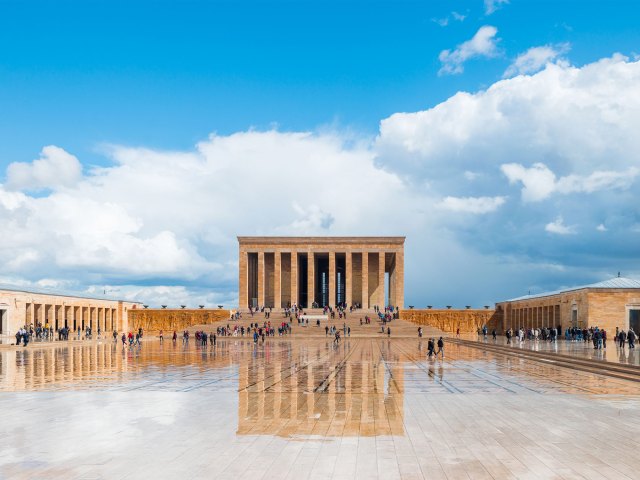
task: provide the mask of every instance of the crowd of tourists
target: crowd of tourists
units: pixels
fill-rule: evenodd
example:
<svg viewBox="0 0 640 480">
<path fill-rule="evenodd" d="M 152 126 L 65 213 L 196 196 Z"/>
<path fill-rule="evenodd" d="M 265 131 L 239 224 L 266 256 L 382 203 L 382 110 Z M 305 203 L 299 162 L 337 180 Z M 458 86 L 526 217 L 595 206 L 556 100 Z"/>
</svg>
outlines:
<svg viewBox="0 0 640 480">
<path fill-rule="evenodd" d="M 65 340 L 69 340 L 72 329 L 67 326 L 55 329 L 47 323 L 43 326 L 39 324 L 20 327 L 15 335 L 16 341 L 16 345 L 26 345 L 30 342 L 35 341 L 41 342 L 54 341 L 56 336 L 59 341 Z M 77 339 L 92 339 L 94 334 L 92 328 L 88 326 L 84 329 L 80 328 L 76 329 Z M 97 329 L 97 338 L 101 338 L 102 333 L 101 329 Z"/>
<path fill-rule="evenodd" d="M 536 342 L 539 341 L 546 341 L 554 343 L 560 338 L 561 326 L 556 327 L 530 328 L 508 329 L 505 333 L 508 345 L 513 339 L 522 342 L 528 340 Z M 565 329 L 564 334 L 564 340 L 570 342 L 576 342 L 591 343 L 596 350 L 607 348 L 607 342 L 609 335 L 607 331 L 596 326 L 588 328 L 582 328 L 573 327 Z M 635 348 L 635 343 L 638 336 L 632 328 L 626 330 L 616 327 L 616 331 L 613 339 L 618 347 L 623 348 L 628 344 L 630 349 Z M 488 334 L 488 330 L 486 326 L 480 331 L 486 340 Z M 495 329 L 490 333 L 495 341 L 497 333 Z"/>
</svg>

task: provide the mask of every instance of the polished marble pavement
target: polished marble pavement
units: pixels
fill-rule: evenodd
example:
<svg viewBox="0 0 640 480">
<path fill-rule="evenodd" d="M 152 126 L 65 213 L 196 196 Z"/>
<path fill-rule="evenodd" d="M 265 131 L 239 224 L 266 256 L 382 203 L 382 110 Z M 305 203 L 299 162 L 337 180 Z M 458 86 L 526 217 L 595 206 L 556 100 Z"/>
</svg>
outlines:
<svg viewBox="0 0 640 480">
<path fill-rule="evenodd" d="M 517 338 L 513 338 L 508 342 L 505 336 L 499 336 L 494 340 L 489 333 L 485 339 L 483 335 L 472 334 L 462 335 L 461 338 L 491 345 L 507 346 L 513 349 L 528 350 L 572 356 L 579 359 L 604 361 L 616 364 L 632 365 L 640 366 L 640 345 L 636 344 L 636 348 L 630 348 L 626 342 L 624 347 L 620 347 L 618 343 L 609 338 L 606 343 L 606 348 L 595 349 L 591 341 L 566 340 L 563 338 L 553 342 L 546 340 L 532 340 L 526 339 L 520 342 Z"/>
<path fill-rule="evenodd" d="M 0 428 L 0 478 L 236 478 L 615 478 L 640 478 L 640 384 L 455 345 L 447 345 L 445 358 L 428 359 L 425 339 L 350 338 L 337 345 L 326 339 L 268 339 L 263 346 L 243 338 L 231 337 L 219 340 L 216 347 L 152 341 L 131 349 L 107 343 L 18 348 L 0 350 L 0 407 L 4 415 Z"/>
</svg>

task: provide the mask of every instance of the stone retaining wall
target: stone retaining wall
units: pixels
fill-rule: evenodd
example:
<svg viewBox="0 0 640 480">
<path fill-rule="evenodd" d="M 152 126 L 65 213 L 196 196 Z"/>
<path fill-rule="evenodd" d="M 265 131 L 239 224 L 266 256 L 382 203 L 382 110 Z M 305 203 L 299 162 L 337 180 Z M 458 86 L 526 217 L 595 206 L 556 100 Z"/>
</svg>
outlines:
<svg viewBox="0 0 640 480">
<path fill-rule="evenodd" d="M 476 332 L 485 325 L 490 329 L 501 327 L 501 313 L 494 310 L 486 309 L 471 309 L 459 310 L 449 309 L 441 310 L 431 309 L 421 310 L 411 309 L 409 310 L 403 310 L 399 313 L 401 319 L 420 325 L 428 326 L 436 328 L 444 332 L 455 333 L 459 327 L 461 333 L 469 333 Z"/>
<path fill-rule="evenodd" d="M 141 309 L 129 311 L 129 327 L 131 331 L 137 331 L 140 327 L 146 332 L 151 332 L 163 330 L 166 335 L 174 330 L 180 331 L 195 325 L 203 325 L 226 320 L 230 318 L 231 311 L 224 309 Z"/>
</svg>

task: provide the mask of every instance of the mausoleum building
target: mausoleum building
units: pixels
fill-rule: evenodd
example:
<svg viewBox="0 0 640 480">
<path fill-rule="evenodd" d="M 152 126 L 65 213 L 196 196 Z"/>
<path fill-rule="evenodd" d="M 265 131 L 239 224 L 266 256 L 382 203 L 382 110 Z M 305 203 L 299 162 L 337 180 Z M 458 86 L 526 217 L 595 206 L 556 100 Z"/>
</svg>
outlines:
<svg viewBox="0 0 640 480">
<path fill-rule="evenodd" d="M 304 308 L 330 306 L 341 304 L 351 305 L 358 304 L 363 308 L 380 307 L 387 305 L 402 307 L 404 302 L 404 247 L 405 237 L 249 237 L 239 236 L 238 240 L 239 246 L 239 307 L 243 309 L 266 306 L 280 308 L 295 304 Z"/>
</svg>

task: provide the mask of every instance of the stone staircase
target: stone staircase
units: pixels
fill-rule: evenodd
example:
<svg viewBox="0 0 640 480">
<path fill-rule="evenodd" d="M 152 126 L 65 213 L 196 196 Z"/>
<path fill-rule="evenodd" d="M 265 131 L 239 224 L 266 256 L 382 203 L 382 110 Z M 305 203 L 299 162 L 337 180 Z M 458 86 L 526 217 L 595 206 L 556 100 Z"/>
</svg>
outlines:
<svg viewBox="0 0 640 480">
<path fill-rule="evenodd" d="M 342 330 L 345 325 L 351 329 L 350 337 L 379 338 L 387 338 L 386 327 L 391 328 L 391 338 L 404 337 L 410 337 L 417 338 L 418 325 L 399 319 L 392 320 L 385 328 L 385 333 L 382 333 L 382 323 L 378 319 L 377 313 L 372 309 L 358 309 L 351 313 L 347 312 L 347 318 L 339 319 L 337 312 L 334 319 L 329 318 L 328 322 L 324 320 L 320 321 L 320 326 L 316 326 L 316 321 L 310 319 L 308 324 L 299 324 L 293 315 L 291 322 L 293 337 L 314 337 L 321 338 L 325 337 L 325 328 L 327 324 Z M 254 313 L 253 317 L 248 311 L 242 311 L 240 320 L 224 320 L 207 325 L 196 325 L 189 328 L 190 333 L 199 330 L 209 332 L 215 331 L 219 327 L 229 325 L 232 329 L 235 325 L 247 327 L 252 323 L 257 323 L 261 326 L 266 322 L 271 322 L 271 326 L 276 329 L 283 322 L 289 321 L 282 310 L 277 311 L 273 309 L 269 319 L 265 318 L 265 314 L 260 312 Z M 441 331 L 431 327 L 423 326 L 423 338 L 436 337 L 443 335 Z M 304 315 L 323 315 L 322 309 L 304 309 Z M 371 323 L 367 325 L 365 321 L 366 315 L 371 319 Z M 360 322 L 361 318 L 363 322 L 361 326 Z"/>
</svg>

